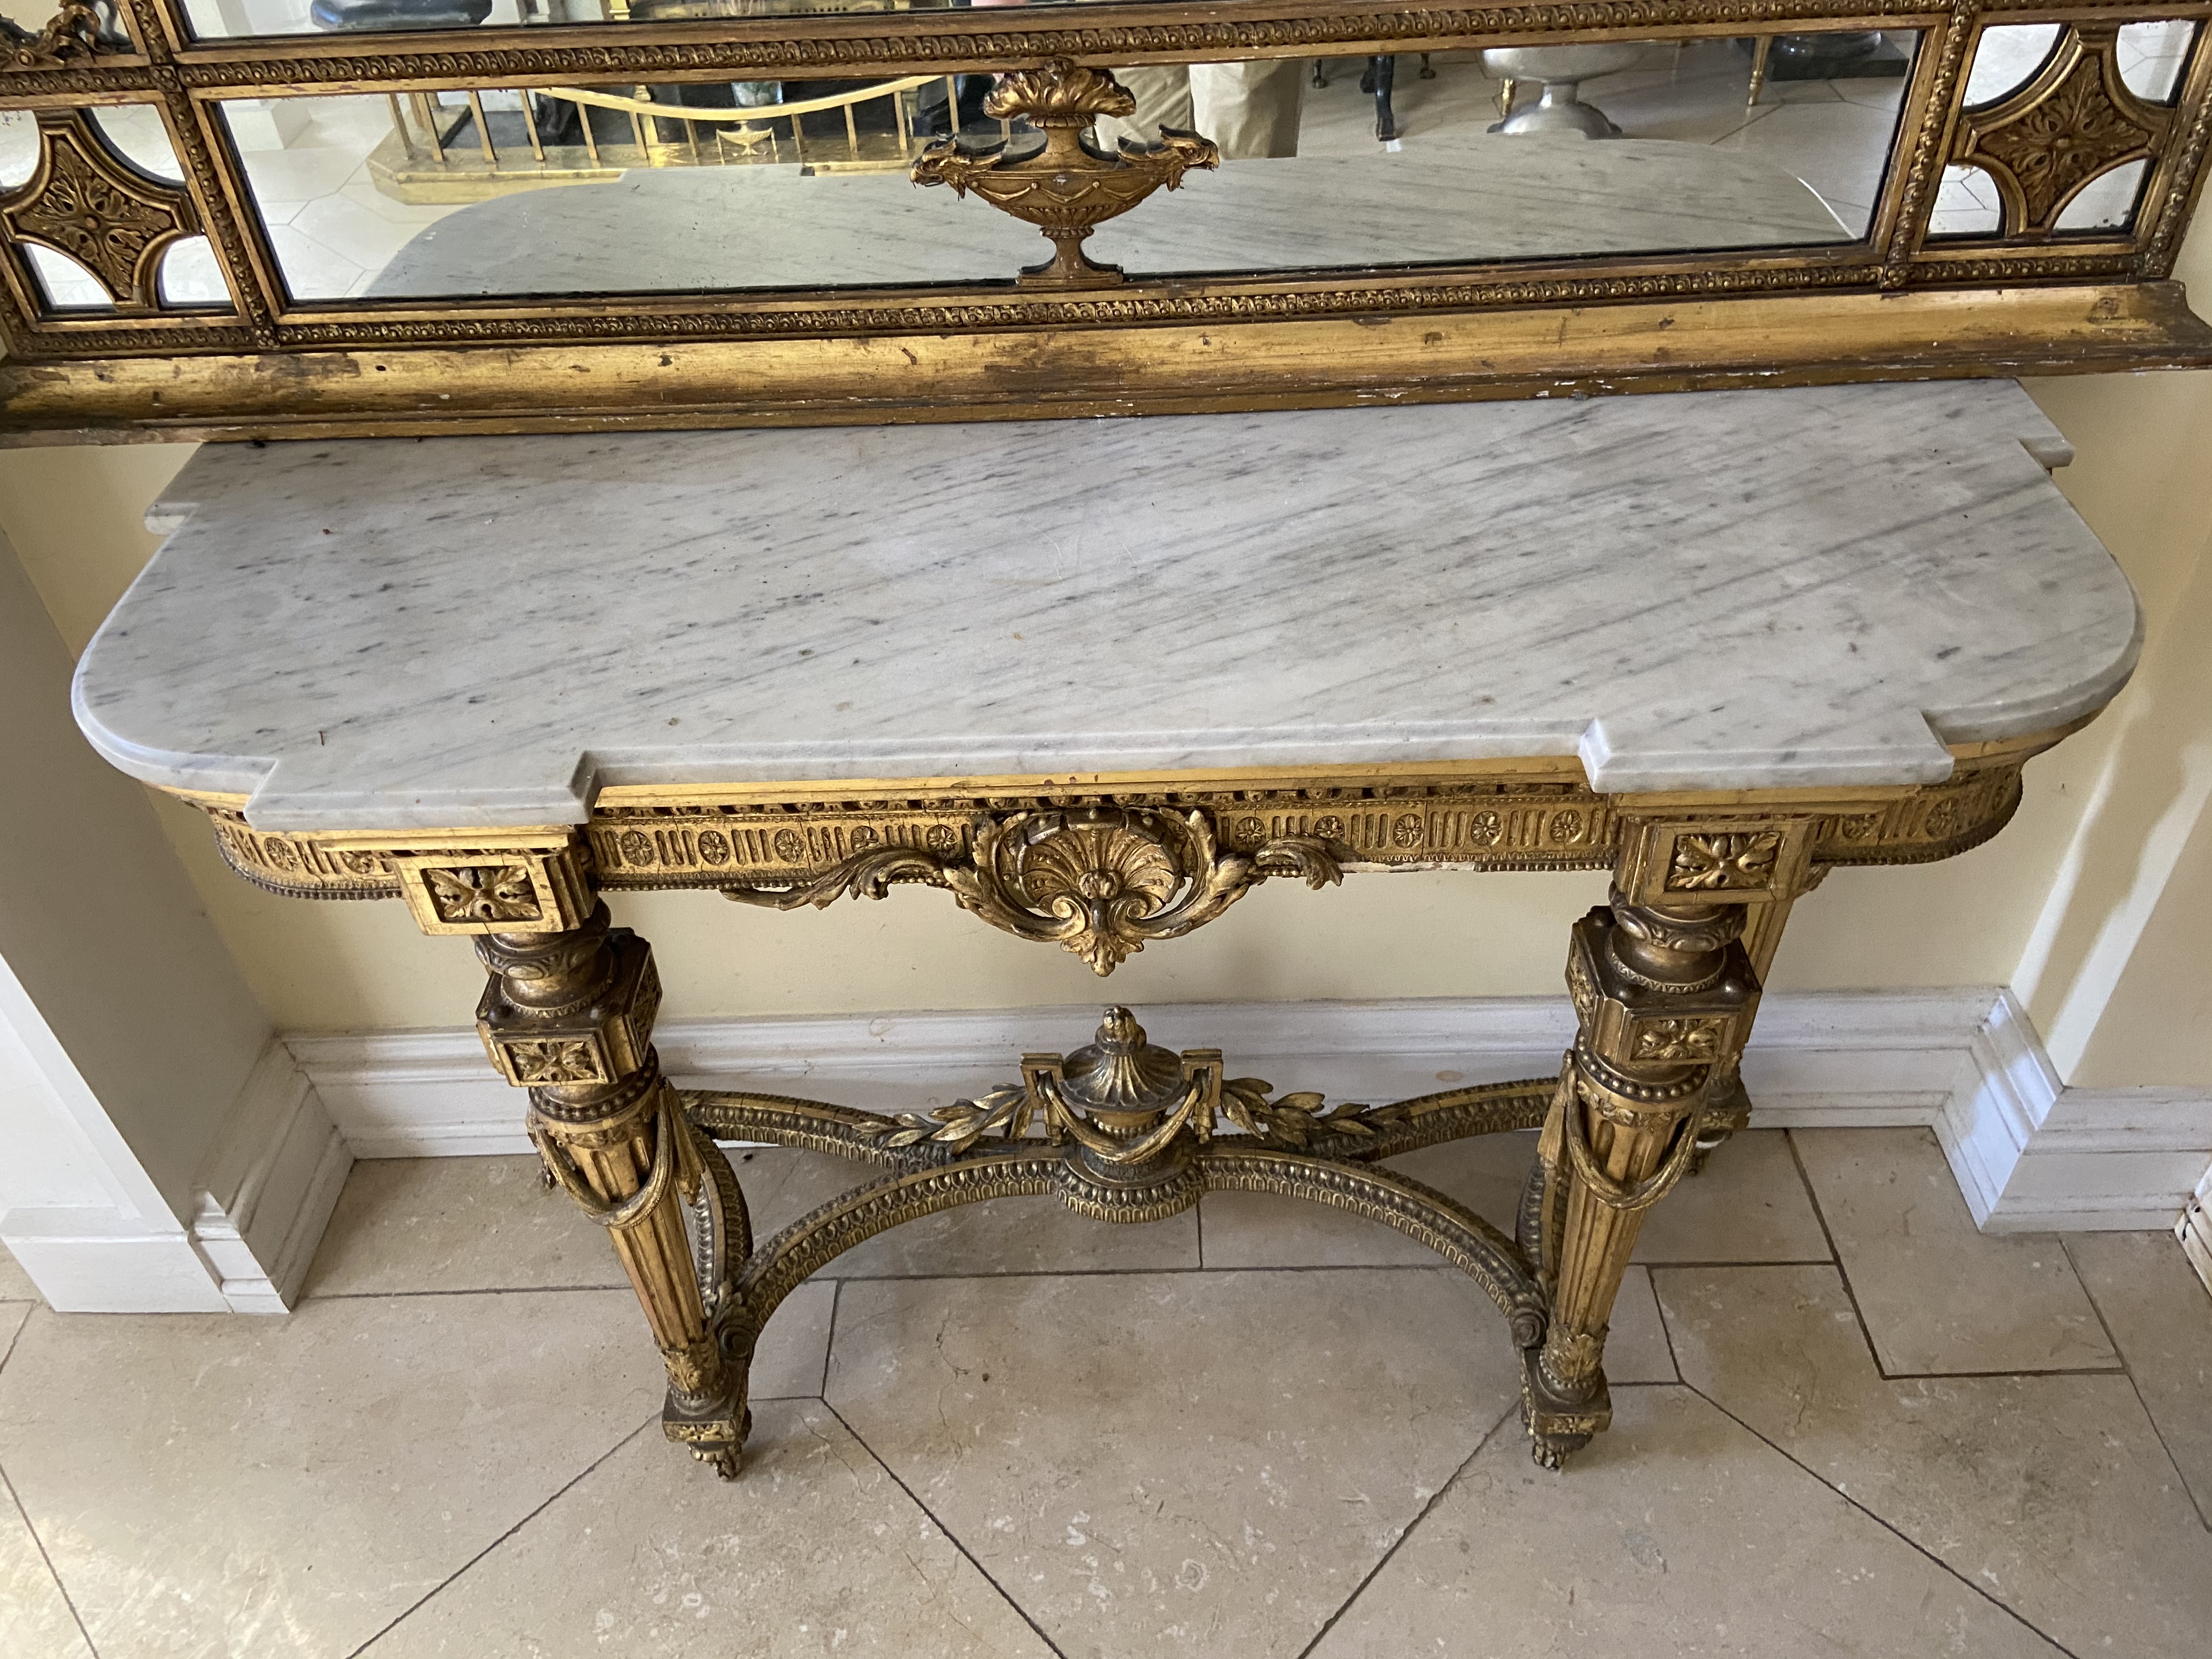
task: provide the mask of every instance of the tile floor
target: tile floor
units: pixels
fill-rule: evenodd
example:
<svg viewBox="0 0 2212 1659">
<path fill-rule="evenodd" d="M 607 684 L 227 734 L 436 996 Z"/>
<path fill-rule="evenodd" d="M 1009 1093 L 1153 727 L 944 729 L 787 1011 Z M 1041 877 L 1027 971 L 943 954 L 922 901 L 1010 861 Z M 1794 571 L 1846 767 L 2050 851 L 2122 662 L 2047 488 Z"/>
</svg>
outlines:
<svg viewBox="0 0 2212 1659">
<path fill-rule="evenodd" d="M 599 1235 L 515 1158 L 357 1164 L 297 1312 L 288 1319 L 53 1316 L 0 1257 L 0 1650 L 15 1659 L 217 1655 L 1127 1656 L 2178 1656 L 2203 1652 L 2212 1620 L 2212 1302 L 2166 1235 L 1983 1237 L 1924 1130 L 1750 1133 L 1656 1211 L 1613 1321 L 1614 1428 L 1559 1477 L 1534 1468 L 1515 1418 L 1516 1375 L 1500 1319 L 1472 1285 L 1379 1228 L 1285 1200 L 1230 1194 L 1158 1227 L 1115 1229 L 1028 1199 L 945 1213 L 849 1254 L 778 1312 L 755 1368 L 755 1431 L 742 1480 L 718 1483 L 659 1437 L 658 1367 Z M 733 1153 L 764 1232 L 851 1182 L 854 1167 L 805 1153 Z M 1497 1215 L 1508 1211 L 1527 1136 L 1417 1153 L 1402 1167 Z"/>
</svg>

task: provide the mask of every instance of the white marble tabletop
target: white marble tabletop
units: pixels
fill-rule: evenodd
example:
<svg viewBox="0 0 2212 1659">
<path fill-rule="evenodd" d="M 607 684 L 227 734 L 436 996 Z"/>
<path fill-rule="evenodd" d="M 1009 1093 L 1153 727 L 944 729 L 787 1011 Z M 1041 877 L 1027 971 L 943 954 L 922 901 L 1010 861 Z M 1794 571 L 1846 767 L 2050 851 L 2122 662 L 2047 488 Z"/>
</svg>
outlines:
<svg viewBox="0 0 2212 1659">
<path fill-rule="evenodd" d="M 1577 755 L 1602 791 L 1917 783 L 1949 775 L 1946 745 L 2044 731 L 2101 707 L 2132 668 L 2139 629 L 2130 587 L 2045 473 L 2064 442 L 2012 382 L 1960 382 L 1108 421 L 206 446 L 151 515 L 169 538 L 88 647 L 75 684 L 81 726 L 119 768 L 160 787 L 251 794 L 248 818 L 264 830 L 484 827 L 582 821 L 601 785 L 1037 775 Z"/>
<path fill-rule="evenodd" d="M 1141 274 L 1346 267 L 1698 248 L 1820 245 L 1852 240 L 1835 215 L 1803 182 L 1761 159 L 1684 142 L 1482 137 L 1400 154 L 1240 161 L 1188 175 L 1181 186 L 1101 227 L 1085 246 L 1091 257 Z M 1050 252 L 1034 228 L 945 188 L 918 188 L 902 173 L 805 174 L 796 166 L 750 165 L 633 171 L 611 183 L 527 190 L 471 205 L 427 227 L 395 256 L 367 292 L 374 297 L 702 290 L 1006 279 Z"/>
</svg>

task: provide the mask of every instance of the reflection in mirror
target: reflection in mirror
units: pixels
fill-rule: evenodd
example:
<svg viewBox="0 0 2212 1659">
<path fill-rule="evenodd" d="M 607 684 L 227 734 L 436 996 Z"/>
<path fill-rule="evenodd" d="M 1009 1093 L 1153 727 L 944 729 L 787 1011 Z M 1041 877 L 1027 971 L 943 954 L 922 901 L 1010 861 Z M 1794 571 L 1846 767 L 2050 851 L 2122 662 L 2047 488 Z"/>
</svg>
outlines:
<svg viewBox="0 0 2212 1659">
<path fill-rule="evenodd" d="M 207 236 L 202 235 L 179 240 L 165 252 L 158 275 L 158 293 L 163 305 L 177 307 L 229 306 L 230 297 Z"/>
<path fill-rule="evenodd" d="M 1970 109 L 1997 102 L 2030 81 L 2050 58 L 2063 31 L 2058 24 L 1995 25 L 1984 29 L 1975 46 L 1973 61 L 1966 82 L 1964 101 Z"/>
<path fill-rule="evenodd" d="M 63 10 L 63 0 L 0 0 L 0 25 L 5 25 L 4 33 L 26 42 L 38 40 L 50 27 L 65 21 L 57 15 Z M 106 46 L 120 52 L 131 50 L 129 31 L 117 0 L 92 0 L 94 33 Z M 73 29 L 77 26 L 74 19 L 66 21 L 66 27 Z"/>
<path fill-rule="evenodd" d="M 2191 46 L 2201 25 L 2195 20 L 2168 20 L 2123 25 L 2118 33 L 2117 58 L 2123 82 L 2138 96 L 2151 103 L 2169 104 L 2176 98 Z"/>
<path fill-rule="evenodd" d="M 52 249 L 36 244 L 24 243 L 20 250 L 50 308 L 67 312 L 112 311 L 115 308 L 112 298 L 90 271 L 76 261 Z"/>
<path fill-rule="evenodd" d="M 406 29 L 465 29 L 631 21 L 651 22 L 718 17 L 948 9 L 956 0 L 183 0 L 189 27 L 198 39 Z M 1014 3 L 1047 3 L 1050 0 L 1014 0 Z"/>
<path fill-rule="evenodd" d="M 1980 167 L 1954 165 L 1945 167 L 1930 213 L 1929 233 L 1931 237 L 1996 236 L 2002 231 L 2001 197 L 1994 180 Z"/>
<path fill-rule="evenodd" d="M 37 167 L 40 144 L 35 114 L 28 110 L 0 111 L 0 191 L 16 189 L 29 179 Z"/>
<path fill-rule="evenodd" d="M 1905 77 L 1865 64 L 1910 63 L 1911 34 L 1838 64 L 1771 58 L 1759 104 L 1747 103 L 1754 43 L 1723 40 L 1604 47 L 1605 64 L 1545 59 L 1544 52 L 1434 53 L 1429 78 L 1345 58 L 1140 68 L 1121 72 L 1136 107 L 1097 122 L 1091 144 L 1155 143 L 1162 127 L 1194 129 L 1218 143 L 1225 161 L 1099 228 L 1085 251 L 1134 275 L 1290 270 L 1844 243 L 1864 236 L 1893 143 Z M 613 85 L 283 100 L 298 136 L 274 143 L 258 118 L 231 122 L 246 177 L 295 300 L 747 289 L 1005 280 L 1044 252 L 1034 231 L 972 198 L 915 188 L 907 176 L 924 149 L 957 131 L 963 149 L 1026 154 L 1042 140 L 1025 120 L 984 114 L 989 74 L 881 81 Z M 1613 135 L 1592 139 L 1553 124 L 1559 110 Z"/>
<path fill-rule="evenodd" d="M 2056 229 L 2070 232 L 2091 232 L 2124 229 L 2132 224 L 2136 203 L 2148 166 L 2147 159 L 2139 158 L 2113 168 L 2091 180 L 2061 211 L 2055 222 Z"/>
<path fill-rule="evenodd" d="M 100 106 L 87 112 L 105 143 L 137 169 L 154 178 L 177 184 L 184 183 L 184 173 L 158 106 L 146 104 Z"/>
</svg>

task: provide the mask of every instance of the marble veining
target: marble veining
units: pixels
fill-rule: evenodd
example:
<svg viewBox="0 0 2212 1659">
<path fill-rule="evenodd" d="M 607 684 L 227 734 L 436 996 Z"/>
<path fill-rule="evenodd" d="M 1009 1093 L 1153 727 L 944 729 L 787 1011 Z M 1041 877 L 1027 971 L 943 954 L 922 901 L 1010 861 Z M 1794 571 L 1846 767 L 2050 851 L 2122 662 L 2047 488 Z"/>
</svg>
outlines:
<svg viewBox="0 0 2212 1659">
<path fill-rule="evenodd" d="M 2042 731 L 2100 708 L 2130 672 L 2140 631 L 2132 591 L 2034 459 L 2063 457 L 2064 442 L 2014 383 L 1959 382 L 1104 421 L 207 446 L 180 473 L 151 520 L 169 538 L 87 649 L 74 688 L 82 729 L 124 770 L 162 787 L 250 793 L 249 818 L 263 829 L 456 827 L 578 822 L 608 783 L 877 779 L 1573 756 L 1603 791 L 1929 782 L 1952 769 L 1945 745 Z"/>
<path fill-rule="evenodd" d="M 1101 228 L 1085 248 L 1091 257 L 1143 274 L 1329 268 L 1663 250 L 1824 244 L 1852 240 L 1820 197 L 1798 179 L 1758 158 L 1675 142 L 1488 137 L 1430 147 L 1426 156 L 1295 157 L 1230 162 Z M 786 166 L 635 170 L 611 183 L 516 192 L 470 206 L 423 229 L 394 258 L 368 292 L 380 297 L 935 283 L 1005 278 L 1049 252 L 1031 228 L 947 190 L 918 188 L 902 173 L 806 173 Z"/>
</svg>

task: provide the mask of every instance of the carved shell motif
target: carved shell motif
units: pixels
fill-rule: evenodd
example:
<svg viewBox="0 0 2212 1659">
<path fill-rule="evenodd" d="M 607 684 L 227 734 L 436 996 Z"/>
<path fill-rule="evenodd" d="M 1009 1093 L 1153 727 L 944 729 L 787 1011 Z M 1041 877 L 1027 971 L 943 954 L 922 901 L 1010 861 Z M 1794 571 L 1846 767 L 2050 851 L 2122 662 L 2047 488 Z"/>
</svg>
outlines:
<svg viewBox="0 0 2212 1659">
<path fill-rule="evenodd" d="M 1104 932 L 1118 921 L 1139 921 L 1164 908 L 1182 884 L 1182 871 L 1166 847 L 1118 816 L 1110 823 L 1069 823 L 1065 829 L 1048 833 L 1024 851 L 1018 864 L 1021 892 L 1036 908 L 1065 918 L 1085 915 L 1092 930 Z"/>
</svg>

